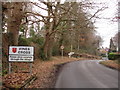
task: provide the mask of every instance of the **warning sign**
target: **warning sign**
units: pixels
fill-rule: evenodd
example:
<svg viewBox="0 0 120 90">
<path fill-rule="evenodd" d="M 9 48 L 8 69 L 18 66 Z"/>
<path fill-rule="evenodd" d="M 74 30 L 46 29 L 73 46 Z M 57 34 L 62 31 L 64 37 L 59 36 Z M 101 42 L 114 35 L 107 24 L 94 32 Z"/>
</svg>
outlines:
<svg viewBox="0 0 120 90">
<path fill-rule="evenodd" d="M 9 49 L 9 61 L 23 62 L 33 62 L 34 48 L 35 47 L 27 46 L 10 46 Z"/>
</svg>

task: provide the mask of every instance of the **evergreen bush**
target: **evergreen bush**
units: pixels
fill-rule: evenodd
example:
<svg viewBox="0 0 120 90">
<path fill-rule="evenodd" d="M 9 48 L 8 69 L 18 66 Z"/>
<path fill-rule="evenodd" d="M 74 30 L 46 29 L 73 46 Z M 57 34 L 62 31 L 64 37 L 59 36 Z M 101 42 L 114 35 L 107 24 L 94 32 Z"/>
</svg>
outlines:
<svg viewBox="0 0 120 90">
<path fill-rule="evenodd" d="M 111 60 L 116 60 L 120 58 L 120 54 L 111 52 L 111 53 L 108 54 L 108 59 Z"/>
</svg>

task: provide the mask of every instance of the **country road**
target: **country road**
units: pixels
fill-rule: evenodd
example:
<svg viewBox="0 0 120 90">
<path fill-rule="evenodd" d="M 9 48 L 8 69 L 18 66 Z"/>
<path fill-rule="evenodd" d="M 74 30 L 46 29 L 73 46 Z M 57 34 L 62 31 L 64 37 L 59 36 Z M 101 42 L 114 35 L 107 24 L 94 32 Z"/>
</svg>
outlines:
<svg viewBox="0 0 120 90">
<path fill-rule="evenodd" d="M 56 82 L 55 88 L 118 88 L 118 71 L 116 70 L 111 69 L 104 66 L 100 64 L 99 63 L 100 60 L 84 60 L 80 61 L 76 61 L 71 63 L 66 64 L 62 69 L 60 73 Z"/>
</svg>

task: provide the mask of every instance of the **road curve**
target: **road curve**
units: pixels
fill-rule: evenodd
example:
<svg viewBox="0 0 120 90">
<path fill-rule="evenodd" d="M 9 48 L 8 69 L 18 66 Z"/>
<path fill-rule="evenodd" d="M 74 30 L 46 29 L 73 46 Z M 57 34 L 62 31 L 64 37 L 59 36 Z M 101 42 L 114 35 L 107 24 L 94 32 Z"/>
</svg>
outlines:
<svg viewBox="0 0 120 90">
<path fill-rule="evenodd" d="M 69 63 L 65 65 L 60 73 L 56 82 L 55 88 L 118 88 L 118 71 L 116 70 L 111 69 L 104 66 L 100 64 L 99 65 L 99 61 L 102 61 L 100 60 L 84 60 L 80 61 L 76 61 L 71 63 Z"/>
</svg>

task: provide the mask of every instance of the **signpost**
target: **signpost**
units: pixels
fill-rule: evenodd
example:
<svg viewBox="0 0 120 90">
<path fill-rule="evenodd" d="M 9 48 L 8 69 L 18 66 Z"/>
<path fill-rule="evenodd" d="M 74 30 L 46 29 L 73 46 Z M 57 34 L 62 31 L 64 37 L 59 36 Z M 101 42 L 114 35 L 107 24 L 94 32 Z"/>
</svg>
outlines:
<svg viewBox="0 0 120 90">
<path fill-rule="evenodd" d="M 63 52 L 64 46 L 63 45 L 60 47 L 62 51 L 61 50 L 62 58 L 63 60 Z"/>
<path fill-rule="evenodd" d="M 33 57 L 34 53 L 34 47 L 30 46 L 9 46 L 9 73 L 11 73 L 11 62 L 30 62 L 30 74 L 32 72 L 31 70 L 33 59 L 34 61 L 34 55 Z"/>
</svg>

